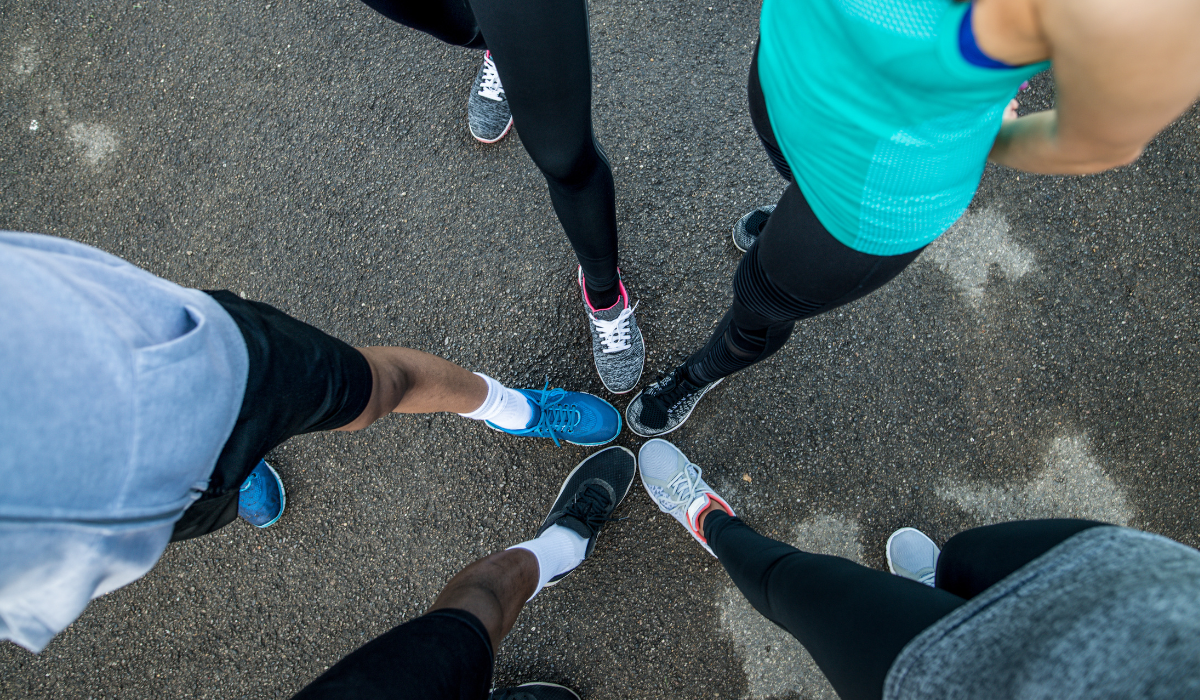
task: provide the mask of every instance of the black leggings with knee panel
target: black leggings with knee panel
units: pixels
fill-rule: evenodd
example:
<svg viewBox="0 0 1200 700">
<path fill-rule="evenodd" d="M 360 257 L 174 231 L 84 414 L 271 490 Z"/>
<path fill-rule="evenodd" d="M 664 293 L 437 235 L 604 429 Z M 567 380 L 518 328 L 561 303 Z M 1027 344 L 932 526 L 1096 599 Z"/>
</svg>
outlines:
<svg viewBox="0 0 1200 700">
<path fill-rule="evenodd" d="M 734 302 L 703 348 L 686 361 L 689 376 L 700 383 L 711 382 L 762 361 L 783 347 L 792 332 L 795 322 L 824 313 L 869 294 L 890 281 L 918 256 L 922 249 L 895 256 L 879 256 L 855 251 L 834 238 L 821 224 L 793 180 L 792 173 L 773 134 L 758 78 L 756 53 L 751 66 L 748 94 L 750 115 L 763 146 L 778 172 L 789 184 L 754 245 L 744 256 L 733 278 Z"/>
<path fill-rule="evenodd" d="M 935 588 L 832 556 L 810 553 L 760 535 L 738 518 L 714 511 L 704 519 L 705 538 L 734 583 L 758 612 L 794 636 L 809 652 L 842 700 L 879 700 L 890 667 L 906 644 L 942 617 L 1075 534 L 1104 523 L 1065 519 L 1010 522 L 963 531 L 945 543 L 937 565 Z"/>
<path fill-rule="evenodd" d="M 392 20 L 431 35 L 450 44 L 491 51 L 522 143 L 546 179 L 553 206 L 583 269 L 590 290 L 605 291 L 616 285 L 618 248 L 615 214 L 615 192 L 611 168 L 593 133 L 591 117 L 591 71 L 586 0 L 365 0 L 366 4 Z"/>
</svg>

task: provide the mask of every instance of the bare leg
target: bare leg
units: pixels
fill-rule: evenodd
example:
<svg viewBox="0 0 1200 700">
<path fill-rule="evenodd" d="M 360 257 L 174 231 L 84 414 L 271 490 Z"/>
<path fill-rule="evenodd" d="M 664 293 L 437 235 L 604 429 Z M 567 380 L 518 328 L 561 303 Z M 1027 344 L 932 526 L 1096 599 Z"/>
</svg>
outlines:
<svg viewBox="0 0 1200 700">
<path fill-rule="evenodd" d="M 368 405 L 355 421 L 337 430 L 350 431 L 363 429 L 388 413 L 421 413 L 444 412 L 468 413 L 480 407 L 487 397 L 488 389 L 485 381 L 471 372 L 446 360 L 420 351 L 398 347 L 367 347 L 358 349 L 370 364 L 373 378 L 373 391 Z"/>
<path fill-rule="evenodd" d="M 444 608 L 464 610 L 476 616 L 488 630 L 494 651 L 511 629 L 525 603 L 533 594 L 538 583 L 539 569 L 537 558 L 529 550 L 517 548 L 493 554 L 469 565 L 452 578 L 442 591 L 428 612 Z"/>
</svg>

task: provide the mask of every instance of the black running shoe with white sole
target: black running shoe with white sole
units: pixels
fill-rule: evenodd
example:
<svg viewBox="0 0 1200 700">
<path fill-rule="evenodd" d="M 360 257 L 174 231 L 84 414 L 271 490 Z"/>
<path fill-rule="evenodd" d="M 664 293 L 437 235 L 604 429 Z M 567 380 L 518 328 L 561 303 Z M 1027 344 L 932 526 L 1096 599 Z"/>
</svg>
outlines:
<svg viewBox="0 0 1200 700">
<path fill-rule="evenodd" d="M 483 143 L 495 143 L 504 137 L 511 128 L 513 121 L 505 92 L 498 75 L 495 63 L 489 52 L 485 52 L 484 60 L 478 72 L 470 93 L 467 107 L 469 128 L 474 138 Z"/>
<path fill-rule="evenodd" d="M 681 426 L 688 418 L 701 398 L 724 379 L 722 378 L 706 384 L 697 385 L 684 377 L 684 365 L 680 365 L 668 375 L 636 395 L 627 408 L 625 421 L 632 431 L 643 437 L 657 437 L 671 432 Z"/>
<path fill-rule="evenodd" d="M 759 207 L 741 217 L 732 227 L 732 240 L 735 246 L 744 253 L 755 243 L 767 221 L 777 206 L 773 204 Z"/>
<path fill-rule="evenodd" d="M 562 525 L 588 540 L 585 558 L 590 557 L 601 529 L 628 492 L 637 473 L 636 460 L 633 452 L 623 447 L 613 446 L 595 453 L 583 461 L 568 475 L 550 511 L 537 532 L 537 537 L 553 525 Z M 571 572 L 567 571 L 551 579 L 547 585 L 553 585 Z"/>
<path fill-rule="evenodd" d="M 564 686 L 552 683 L 542 682 L 532 682 L 513 687 L 492 690 L 489 700 L 580 700 L 579 696 L 572 690 Z"/>
</svg>

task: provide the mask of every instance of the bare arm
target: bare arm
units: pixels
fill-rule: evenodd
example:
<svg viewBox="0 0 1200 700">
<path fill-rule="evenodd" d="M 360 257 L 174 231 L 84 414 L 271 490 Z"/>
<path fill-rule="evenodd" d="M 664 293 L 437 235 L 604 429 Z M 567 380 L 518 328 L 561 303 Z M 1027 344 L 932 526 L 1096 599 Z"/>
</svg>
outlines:
<svg viewBox="0 0 1200 700">
<path fill-rule="evenodd" d="M 1036 3 L 1039 23 L 1054 66 L 1057 89 L 1056 109 L 1004 121 L 989 160 L 1017 169 L 1046 174 L 1084 174 L 1098 172 L 1134 161 L 1152 138 L 1191 105 L 1200 93 L 1200 6 L 1200 0 L 1046 0 Z"/>
</svg>

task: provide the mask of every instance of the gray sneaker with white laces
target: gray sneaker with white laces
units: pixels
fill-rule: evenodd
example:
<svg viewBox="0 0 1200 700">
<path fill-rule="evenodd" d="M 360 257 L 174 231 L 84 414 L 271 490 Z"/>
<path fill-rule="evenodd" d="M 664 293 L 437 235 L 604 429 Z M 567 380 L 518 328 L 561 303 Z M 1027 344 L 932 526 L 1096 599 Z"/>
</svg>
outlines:
<svg viewBox="0 0 1200 700">
<path fill-rule="evenodd" d="M 644 367 L 645 351 L 643 338 L 634 316 L 635 304 L 631 304 L 628 293 L 622 282 L 618 279 L 619 295 L 618 302 L 608 309 L 598 310 L 594 309 L 588 298 L 581 267 L 578 272 L 578 279 L 588 319 L 592 339 L 594 363 L 600 378 L 607 390 L 615 394 L 627 393 L 636 387 Z"/>
<path fill-rule="evenodd" d="M 930 538 L 915 528 L 905 527 L 894 532 L 887 541 L 886 551 L 888 564 L 892 573 L 921 583 L 931 587 L 935 587 L 936 570 L 941 551 Z"/>
<path fill-rule="evenodd" d="M 735 246 L 744 253 L 755 243 L 767 221 L 777 206 L 773 204 L 759 207 L 741 217 L 732 227 L 732 240 Z"/>
<path fill-rule="evenodd" d="M 638 455 L 638 467 L 644 487 L 654 503 L 664 512 L 669 514 L 679 521 L 705 550 L 714 555 L 697 523 L 700 514 L 714 503 L 731 516 L 735 515 L 731 507 L 703 481 L 701 468 L 689 461 L 683 453 L 670 442 L 660 439 L 651 439 L 643 445 Z"/>
<path fill-rule="evenodd" d="M 488 51 L 473 83 L 467 106 L 469 127 L 474 138 L 483 143 L 495 143 L 504 137 L 510 129 L 513 122 L 504 89 L 500 81 L 495 64 Z"/>
</svg>

